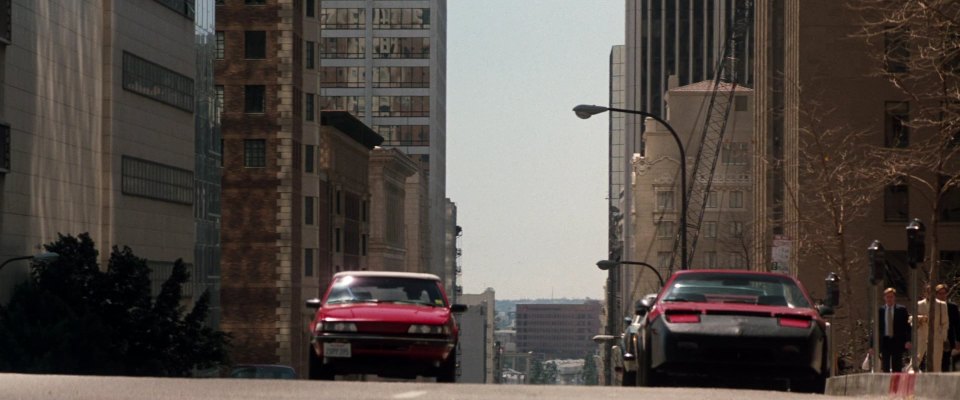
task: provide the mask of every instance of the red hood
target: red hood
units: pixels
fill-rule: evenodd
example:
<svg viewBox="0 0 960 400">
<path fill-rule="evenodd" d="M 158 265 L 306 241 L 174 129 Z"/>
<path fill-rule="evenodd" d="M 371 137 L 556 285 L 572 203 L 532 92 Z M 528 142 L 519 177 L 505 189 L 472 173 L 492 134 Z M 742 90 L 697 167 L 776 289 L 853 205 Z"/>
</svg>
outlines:
<svg viewBox="0 0 960 400">
<path fill-rule="evenodd" d="M 339 320 L 360 322 L 364 321 L 440 325 L 445 324 L 450 318 L 450 308 L 442 307 L 422 306 L 406 304 L 378 303 L 354 303 L 348 304 L 326 306 L 320 309 L 320 317 L 329 320 Z"/>
</svg>

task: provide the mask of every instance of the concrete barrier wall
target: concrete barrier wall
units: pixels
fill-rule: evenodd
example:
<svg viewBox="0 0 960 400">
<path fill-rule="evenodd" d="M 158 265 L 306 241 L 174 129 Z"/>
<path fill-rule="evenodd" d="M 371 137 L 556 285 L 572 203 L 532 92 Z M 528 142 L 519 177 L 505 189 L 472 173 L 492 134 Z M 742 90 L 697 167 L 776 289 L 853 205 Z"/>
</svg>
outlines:
<svg viewBox="0 0 960 400">
<path fill-rule="evenodd" d="M 825 394 L 837 396 L 877 396 L 889 399 L 909 399 L 926 400 L 943 399 L 955 400 L 960 399 L 960 371 L 951 373 L 923 373 L 919 374 L 897 373 L 854 374 L 828 378 Z"/>
</svg>

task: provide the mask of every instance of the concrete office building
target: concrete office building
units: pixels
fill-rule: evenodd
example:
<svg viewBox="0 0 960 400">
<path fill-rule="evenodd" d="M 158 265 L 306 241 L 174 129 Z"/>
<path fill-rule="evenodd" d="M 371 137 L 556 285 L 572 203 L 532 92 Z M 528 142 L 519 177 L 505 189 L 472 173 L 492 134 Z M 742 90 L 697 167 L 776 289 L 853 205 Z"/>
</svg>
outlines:
<svg viewBox="0 0 960 400">
<path fill-rule="evenodd" d="M 210 64 L 212 53 L 213 0 L 93 1 L 55 0 L 0 0 L 0 62 L 3 66 L 0 124 L 0 255 L 4 259 L 40 253 L 43 244 L 56 240 L 58 234 L 90 233 L 105 263 L 113 246 L 128 246 L 139 256 L 148 259 L 156 279 L 166 279 L 174 260 L 182 257 L 198 285 L 190 285 L 184 294 L 191 296 L 209 287 L 214 289 L 213 319 L 215 324 L 219 210 L 219 144 L 216 136 Z M 6 297 L 13 285 L 27 278 L 29 262 L 13 262 L 0 273 L 0 291 Z"/>
<path fill-rule="evenodd" d="M 455 285 L 449 285 L 447 254 L 452 248 L 445 231 L 447 211 L 445 184 L 446 176 L 446 0 L 404 0 L 384 2 L 369 0 L 348 0 L 324 1 L 304 0 L 305 13 L 303 37 L 306 54 L 312 54 L 316 46 L 318 80 L 314 85 L 308 85 L 305 90 L 318 95 L 317 103 L 320 110 L 347 110 L 384 137 L 383 147 L 399 149 L 417 162 L 423 172 L 422 180 L 428 189 L 426 209 L 421 216 L 420 229 L 427 229 L 427 240 L 419 255 L 426 264 L 425 271 L 442 277 L 452 294 Z"/>
<path fill-rule="evenodd" d="M 589 300 L 582 304 L 516 304 L 516 327 L 517 353 L 533 352 L 539 359 L 581 359 L 596 352 L 598 347 L 592 340 L 593 336 L 601 333 L 600 318 L 602 306 L 599 301 Z"/>
<path fill-rule="evenodd" d="M 842 146 L 840 138 L 863 132 L 862 144 L 846 150 L 862 149 L 868 146 L 888 146 L 884 140 L 904 133 L 901 127 L 917 117 L 922 105 L 914 103 L 886 79 L 885 74 L 899 72 L 891 70 L 876 56 L 885 52 L 883 38 L 870 44 L 856 34 L 862 30 L 862 13 L 849 7 L 849 3 L 824 0 L 758 2 L 756 13 L 757 41 L 754 136 L 759 159 L 775 160 L 771 163 L 758 162 L 754 167 L 757 187 L 754 193 L 755 208 L 753 236 L 756 244 L 754 268 L 765 271 L 775 261 L 772 257 L 777 247 L 788 250 L 787 270 L 801 279 L 814 298 L 824 298 L 824 277 L 836 267 L 818 254 L 815 247 L 817 224 L 833 224 L 825 218 L 813 221 L 805 219 L 825 206 L 816 200 L 822 189 L 802 167 L 803 154 L 812 150 L 803 144 L 810 139 L 810 132 L 839 131 L 827 145 Z M 886 248 L 886 259 L 894 274 L 907 277 L 905 228 L 911 218 L 920 217 L 927 225 L 928 259 L 931 243 L 930 210 L 923 199 L 930 196 L 921 185 L 892 182 L 883 189 L 879 189 L 856 217 L 845 224 L 843 249 L 849 261 L 848 272 L 840 274 L 845 296 L 833 323 L 853 325 L 856 319 L 865 320 L 868 308 L 856 306 L 867 302 L 866 250 L 872 240 L 879 239 Z M 956 273 L 960 254 L 960 216 L 955 211 L 960 205 L 960 196 L 949 196 L 939 217 L 938 242 L 941 274 Z M 909 128 L 909 144 L 919 143 L 930 131 Z M 904 284 L 901 279 L 885 280 L 882 285 L 898 286 Z"/>
</svg>

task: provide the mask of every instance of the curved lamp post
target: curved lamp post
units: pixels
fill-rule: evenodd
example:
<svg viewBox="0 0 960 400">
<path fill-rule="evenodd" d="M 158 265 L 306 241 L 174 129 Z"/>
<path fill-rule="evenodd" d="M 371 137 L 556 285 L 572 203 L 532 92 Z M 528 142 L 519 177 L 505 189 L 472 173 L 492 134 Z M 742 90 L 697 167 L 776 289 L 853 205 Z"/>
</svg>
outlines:
<svg viewBox="0 0 960 400">
<path fill-rule="evenodd" d="M 653 272 L 656 276 L 659 282 L 661 289 L 664 285 L 664 280 L 661 274 L 656 268 L 649 264 L 644 262 L 632 261 L 601 260 L 596 263 L 599 269 L 604 270 L 608 270 L 612 268 L 616 267 L 622 264 L 635 265 L 642 266 L 647 268 Z"/>
<path fill-rule="evenodd" d="M 1 264 L 0 265 L 0 270 L 9 263 L 14 261 L 25 260 L 31 260 L 32 263 L 36 263 L 43 264 L 50 263 L 55 261 L 59 258 L 59 254 L 54 252 L 44 252 L 34 255 L 28 256 L 16 257 L 8 259 Z"/>
<path fill-rule="evenodd" d="M 658 116 L 643 111 L 623 109 L 599 106 L 595 105 L 577 105 L 573 110 L 578 117 L 582 119 L 587 119 L 594 115 L 609 111 L 626 113 L 640 115 L 646 117 L 652 118 L 666 127 L 673 137 L 675 141 L 680 154 L 681 184 L 681 211 L 679 224 L 681 244 L 681 261 L 680 270 L 687 270 L 687 225 L 686 221 L 688 204 L 687 199 L 686 168 L 686 161 L 685 152 L 681 141 L 678 135 L 670 125 Z"/>
</svg>

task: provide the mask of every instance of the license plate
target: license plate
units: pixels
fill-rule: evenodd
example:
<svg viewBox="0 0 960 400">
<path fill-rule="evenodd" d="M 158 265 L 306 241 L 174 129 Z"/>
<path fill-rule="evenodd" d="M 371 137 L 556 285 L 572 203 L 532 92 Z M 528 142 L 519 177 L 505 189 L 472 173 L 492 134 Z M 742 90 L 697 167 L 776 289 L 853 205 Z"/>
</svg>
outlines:
<svg viewBox="0 0 960 400">
<path fill-rule="evenodd" d="M 329 342 L 327 343 L 323 343 L 323 352 L 325 357 L 338 358 L 351 358 L 351 347 L 350 343 L 334 343 Z"/>
</svg>

